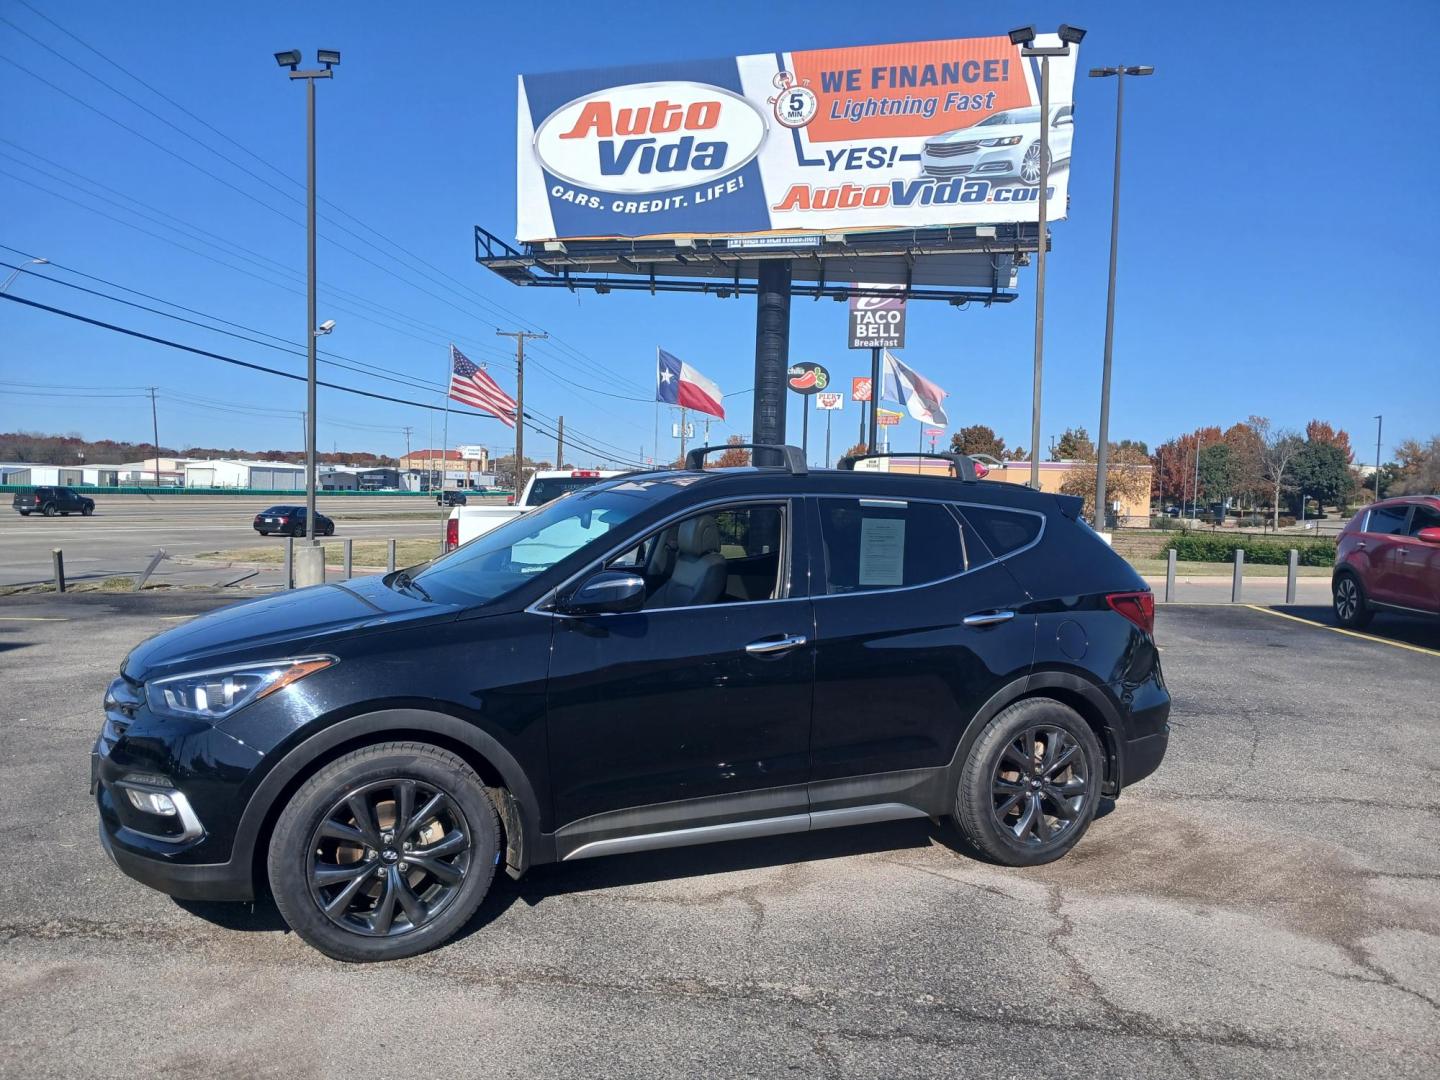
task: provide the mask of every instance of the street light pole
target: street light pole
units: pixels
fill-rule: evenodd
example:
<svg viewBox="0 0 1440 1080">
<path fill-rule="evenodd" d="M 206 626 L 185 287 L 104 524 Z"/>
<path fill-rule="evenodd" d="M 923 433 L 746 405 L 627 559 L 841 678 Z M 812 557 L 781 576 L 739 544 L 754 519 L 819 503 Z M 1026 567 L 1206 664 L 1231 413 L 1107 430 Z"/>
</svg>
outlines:
<svg viewBox="0 0 1440 1080">
<path fill-rule="evenodd" d="M 47 265 L 50 261 L 46 258 L 37 257 L 28 259 L 24 264 L 12 270 L 0 287 L 0 295 L 6 292 L 20 274 L 28 272 L 28 267 L 34 265 Z"/>
<path fill-rule="evenodd" d="M 1049 83 L 1049 58 L 1070 56 L 1070 46 L 1079 44 L 1086 32 L 1082 29 L 1062 24 L 1058 29 L 1059 45 L 1038 46 L 1034 44 L 1036 35 L 1033 27 L 1022 27 L 1009 32 L 1011 44 L 1020 46 L 1022 58 L 1040 58 L 1040 126 L 1041 130 L 1038 187 L 1038 228 L 1036 262 L 1036 297 L 1034 335 L 1034 366 L 1033 370 L 1030 486 L 1037 491 L 1040 487 L 1039 445 L 1041 438 L 1041 421 L 1046 263 L 1048 236 L 1049 131 L 1051 126 Z"/>
<path fill-rule="evenodd" d="M 340 62 L 340 53 L 334 50 L 317 50 L 317 61 L 325 66 L 321 69 L 300 72 L 301 54 L 297 49 L 274 54 L 278 64 L 289 69 L 289 79 L 305 79 L 307 86 L 307 403 L 305 423 L 306 493 L 306 541 L 314 545 L 316 518 L 317 427 L 317 337 L 330 331 L 317 326 L 316 281 L 316 104 L 315 80 L 333 77 L 332 67 Z"/>
<path fill-rule="evenodd" d="M 1375 501 L 1378 502 L 1380 498 L 1381 441 L 1381 434 L 1383 426 L 1383 415 L 1376 415 L 1377 425 L 1376 458 L 1375 485 Z"/>
<path fill-rule="evenodd" d="M 1125 75 L 1152 75 L 1154 68 L 1149 66 L 1121 66 L 1091 69 L 1089 73 L 1091 78 L 1117 76 L 1114 169 L 1112 188 L 1112 216 L 1106 322 L 1102 374 L 1102 392 L 1098 441 L 1097 479 L 1095 507 L 1095 530 L 1104 532 L 1108 523 L 1106 515 L 1107 477 L 1109 458 L 1109 413 L 1111 385 L 1119 221 L 1122 137 Z"/>
</svg>

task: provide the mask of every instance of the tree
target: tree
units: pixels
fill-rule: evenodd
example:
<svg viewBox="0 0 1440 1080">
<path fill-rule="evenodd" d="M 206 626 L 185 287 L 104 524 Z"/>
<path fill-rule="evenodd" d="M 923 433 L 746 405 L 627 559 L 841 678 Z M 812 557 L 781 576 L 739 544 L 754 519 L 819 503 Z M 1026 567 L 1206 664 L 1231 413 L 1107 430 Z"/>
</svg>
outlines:
<svg viewBox="0 0 1440 1080">
<path fill-rule="evenodd" d="M 1355 475 L 1350 467 L 1343 448 L 1335 441 L 1312 441 L 1305 443 L 1294 456 L 1285 490 L 1287 501 L 1293 514 L 1299 516 L 1302 497 L 1314 498 L 1322 505 L 1335 505 L 1343 511 L 1355 495 Z"/>
<path fill-rule="evenodd" d="M 1252 415 L 1247 423 L 1261 442 L 1261 452 L 1262 476 L 1273 488 L 1272 513 L 1272 527 L 1277 529 L 1282 489 L 1286 473 L 1296 455 L 1305 445 L 1293 430 L 1273 427 L 1268 418 Z"/>
<path fill-rule="evenodd" d="M 1236 483 L 1232 447 L 1223 440 L 1202 448 L 1199 459 L 1199 490 L 1206 501 L 1225 502 L 1234 496 Z"/>
<path fill-rule="evenodd" d="M 1060 438 L 1051 454 L 1050 461 L 1085 460 L 1093 460 L 1096 454 L 1095 447 L 1084 426 L 1076 428 L 1067 428 Z"/>
<path fill-rule="evenodd" d="M 1172 500 L 1182 504 L 1197 497 L 1194 487 L 1194 475 L 1197 447 L 1201 449 L 1222 439 L 1220 427 L 1198 428 L 1195 432 L 1178 436 L 1161 445 L 1150 458 L 1154 469 L 1153 495 L 1162 500 Z"/>
<path fill-rule="evenodd" d="M 977 424 L 959 429 L 951 438 L 950 448 L 954 452 L 968 455 L 986 454 L 1003 461 L 1007 452 L 1004 439 L 998 436 L 990 426 Z"/>
<path fill-rule="evenodd" d="M 1440 435 L 1435 435 L 1423 444 L 1413 437 L 1402 441 L 1396 448 L 1397 464 L 1397 475 L 1394 485 L 1394 494 L 1429 494 L 1440 492 Z"/>
<path fill-rule="evenodd" d="M 1148 446 L 1144 441 L 1129 439 L 1127 438 L 1111 444 L 1114 449 L 1135 450 L 1148 458 L 1149 454 Z"/>
<path fill-rule="evenodd" d="M 707 467 L 722 468 L 733 468 L 749 466 L 751 459 L 751 451 L 732 448 L 745 441 L 741 435 L 731 435 L 727 440 L 727 446 L 731 448 L 724 451 L 713 460 L 713 464 Z"/>
<path fill-rule="evenodd" d="M 867 445 L 863 440 L 855 444 L 845 451 L 842 457 L 859 457 L 869 452 Z"/>
<path fill-rule="evenodd" d="M 1148 498 L 1151 484 L 1145 467 L 1151 465 L 1150 457 L 1135 447 L 1112 447 L 1106 471 L 1107 500 L 1136 501 Z M 1097 458 L 1092 449 L 1089 459 L 1080 459 L 1084 464 L 1069 470 L 1062 482 L 1061 491 L 1067 494 L 1081 496 L 1085 501 L 1084 516 L 1093 521 L 1098 473 Z"/>
<path fill-rule="evenodd" d="M 1306 441 L 1310 444 L 1327 444 L 1336 446 L 1344 455 L 1347 465 L 1354 463 L 1354 454 L 1348 433 L 1342 429 L 1337 430 L 1328 422 L 1313 418 L 1306 426 Z"/>
<path fill-rule="evenodd" d="M 1266 497 L 1268 490 L 1263 479 L 1263 445 L 1255 430 L 1244 422 L 1239 422 L 1224 431 L 1222 440 L 1230 449 L 1230 494 L 1251 506 Z"/>
</svg>

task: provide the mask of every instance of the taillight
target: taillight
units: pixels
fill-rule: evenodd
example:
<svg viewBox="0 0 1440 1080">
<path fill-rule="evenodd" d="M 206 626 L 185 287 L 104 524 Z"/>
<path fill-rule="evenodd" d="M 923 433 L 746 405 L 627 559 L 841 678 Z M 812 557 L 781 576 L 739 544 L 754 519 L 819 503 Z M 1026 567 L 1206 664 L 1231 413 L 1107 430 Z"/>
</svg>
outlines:
<svg viewBox="0 0 1440 1080">
<path fill-rule="evenodd" d="M 599 472 L 594 470 L 575 470 L 570 473 L 572 478 L 580 478 L 599 477 Z"/>
<path fill-rule="evenodd" d="M 513 506 L 515 503 L 515 494 L 507 495 L 506 504 L 508 506 Z"/>
<path fill-rule="evenodd" d="M 452 518 L 447 520 L 446 525 L 444 542 L 446 551 L 452 550 L 458 546 L 458 519 Z"/>
<path fill-rule="evenodd" d="M 1143 631 L 1153 636 L 1154 624 L 1154 601 L 1153 592 L 1143 591 L 1107 594 L 1106 601 L 1110 608 L 1123 616 Z"/>
<path fill-rule="evenodd" d="M 986 477 L 990 471 L 988 466 L 981 462 L 975 461 L 974 466 L 975 478 L 982 479 Z"/>
<path fill-rule="evenodd" d="M 283 524 L 287 524 L 290 518 L 287 517 L 283 516 L 278 518 L 278 523 Z"/>
</svg>

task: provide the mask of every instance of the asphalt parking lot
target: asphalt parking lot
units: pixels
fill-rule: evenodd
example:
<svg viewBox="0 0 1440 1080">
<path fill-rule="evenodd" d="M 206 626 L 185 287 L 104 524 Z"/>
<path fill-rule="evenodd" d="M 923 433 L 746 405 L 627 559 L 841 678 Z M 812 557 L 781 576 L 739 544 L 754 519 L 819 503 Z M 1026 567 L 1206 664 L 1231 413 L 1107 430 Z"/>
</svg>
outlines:
<svg viewBox="0 0 1440 1080">
<path fill-rule="evenodd" d="M 907 822 L 544 867 L 516 883 L 502 877 L 464 936 L 441 951 L 386 966 L 349 967 L 324 959 L 286 932 L 270 906 L 180 905 L 119 875 L 99 849 L 85 779 L 103 688 L 133 643 L 225 599 L 193 594 L 132 597 L 93 594 L 0 599 L 0 820 L 0 941 L 0 1076 L 540 1076 L 1105 1077 L 1435 1076 L 1440 1069 L 1440 632 L 1432 625 L 1376 620 L 1378 641 L 1334 632 L 1321 609 L 1277 613 L 1243 607 L 1163 607 L 1157 629 L 1175 702 L 1171 751 L 1160 772 L 1109 806 L 1067 860 L 1035 871 L 993 868 L 955 852 L 942 826 Z"/>
</svg>

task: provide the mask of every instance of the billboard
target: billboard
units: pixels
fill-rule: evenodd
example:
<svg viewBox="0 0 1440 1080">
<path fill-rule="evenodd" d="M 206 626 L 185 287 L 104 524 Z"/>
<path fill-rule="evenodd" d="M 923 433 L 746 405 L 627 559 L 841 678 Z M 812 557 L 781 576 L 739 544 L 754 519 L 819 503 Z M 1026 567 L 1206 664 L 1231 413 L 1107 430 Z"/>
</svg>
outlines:
<svg viewBox="0 0 1440 1080">
<path fill-rule="evenodd" d="M 1041 123 L 1037 68 L 1004 36 L 788 52 L 532 75 L 519 78 L 517 145 L 517 237 L 523 241 L 590 238 L 705 236 L 940 227 L 1037 220 Z M 1066 213 L 1077 46 L 1051 60 L 1049 217 L 1056 220 Z M 1036 44 L 1059 44 L 1055 35 L 1039 35 Z"/>
</svg>

